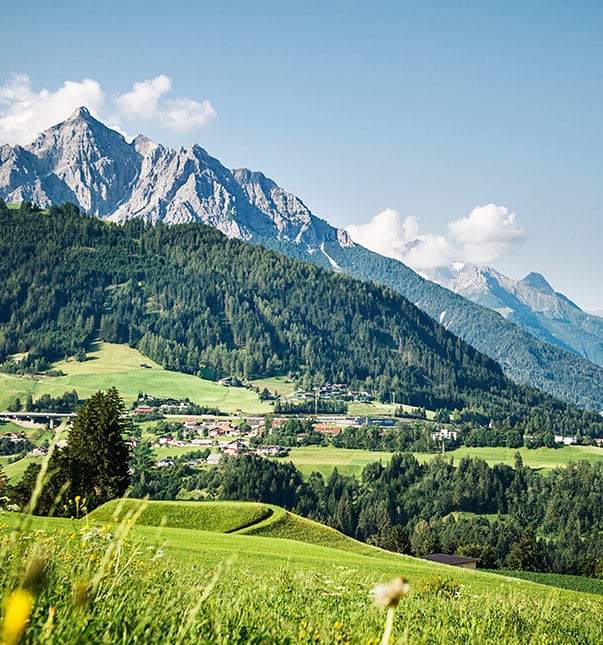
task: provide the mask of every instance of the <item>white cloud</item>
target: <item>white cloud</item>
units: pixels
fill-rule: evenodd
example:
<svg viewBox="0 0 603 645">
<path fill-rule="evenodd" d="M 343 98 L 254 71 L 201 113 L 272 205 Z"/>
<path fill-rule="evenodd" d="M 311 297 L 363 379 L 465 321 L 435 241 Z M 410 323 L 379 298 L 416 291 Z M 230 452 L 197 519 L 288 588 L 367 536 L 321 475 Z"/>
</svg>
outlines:
<svg viewBox="0 0 603 645">
<path fill-rule="evenodd" d="M 66 81 L 57 90 L 42 89 L 38 91 L 33 91 L 31 80 L 27 74 L 12 74 L 0 87 L 0 143 L 26 144 L 32 141 L 38 133 L 64 120 L 79 106 L 86 106 L 92 114 L 101 118 L 108 113 L 111 126 L 123 133 L 122 119 L 128 121 L 128 125 L 141 129 L 151 121 L 163 127 L 180 132 L 198 129 L 205 126 L 218 117 L 216 111 L 209 100 L 200 102 L 187 98 L 167 98 L 172 89 L 172 80 L 163 74 L 154 78 L 134 83 L 131 91 L 107 100 L 106 94 L 98 81 L 86 78 L 81 81 Z"/>
<path fill-rule="evenodd" d="M 346 229 L 353 240 L 368 248 L 388 257 L 398 258 L 402 252 L 405 244 L 416 237 L 418 233 L 418 225 L 414 217 L 409 217 L 403 222 L 397 210 L 388 208 L 377 214 L 368 224 L 350 225 Z"/>
<path fill-rule="evenodd" d="M 161 120 L 169 128 L 179 131 L 184 131 L 191 128 L 203 127 L 213 120 L 217 118 L 217 113 L 210 101 L 206 100 L 199 102 L 188 99 L 176 99 L 171 101 L 166 102 L 165 108 L 161 112 Z"/>
<path fill-rule="evenodd" d="M 135 82 L 131 91 L 116 97 L 115 101 L 122 114 L 127 117 L 134 118 L 151 119 L 159 112 L 159 100 L 165 94 L 171 91 L 172 87 L 171 79 L 163 74 L 156 77 L 140 82 Z"/>
<path fill-rule="evenodd" d="M 425 271 L 438 267 L 447 266 L 454 262 L 456 253 L 454 248 L 445 236 L 427 233 L 418 236 L 417 239 L 412 241 L 407 244 L 402 255 L 403 261 L 410 267 L 419 271 Z"/>
<path fill-rule="evenodd" d="M 489 204 L 484 206 L 475 207 L 467 217 L 449 222 L 447 235 L 420 232 L 420 227 L 415 217 L 411 216 L 403 219 L 395 209 L 387 209 L 376 215 L 369 223 L 361 225 L 349 225 L 346 229 L 354 241 L 380 254 L 400 260 L 417 271 L 428 271 L 441 267 L 449 266 L 456 262 L 479 264 L 492 263 L 525 237 L 524 231 L 519 227 L 515 213 L 510 213 L 506 207 Z"/>
<path fill-rule="evenodd" d="M 39 132 L 65 119 L 78 107 L 84 105 L 93 113 L 98 113 L 104 101 L 104 93 L 99 83 L 91 79 L 84 79 L 80 82 L 67 81 L 57 90 L 53 92 L 46 89 L 36 92 L 32 90 L 30 78 L 25 74 L 12 74 L 6 83 L 0 86 L 0 143 L 23 144 L 29 143 Z"/>
<path fill-rule="evenodd" d="M 163 74 L 151 79 L 134 83 L 132 91 L 119 96 L 115 100 L 120 111 L 126 118 L 138 118 L 144 120 L 156 120 L 166 127 L 178 131 L 184 131 L 205 126 L 217 117 L 217 113 L 209 100 L 201 102 L 186 98 L 180 98 L 162 101 L 163 96 L 171 91 L 172 87 L 171 79 Z"/>
<path fill-rule="evenodd" d="M 475 264 L 484 264 L 491 263 L 502 255 L 515 243 L 525 238 L 525 231 L 519 227 L 515 213 L 509 212 L 507 208 L 490 203 L 484 206 L 475 207 L 467 217 L 448 223 L 449 238 L 462 246 L 462 254 L 466 259 L 464 260 Z"/>
</svg>

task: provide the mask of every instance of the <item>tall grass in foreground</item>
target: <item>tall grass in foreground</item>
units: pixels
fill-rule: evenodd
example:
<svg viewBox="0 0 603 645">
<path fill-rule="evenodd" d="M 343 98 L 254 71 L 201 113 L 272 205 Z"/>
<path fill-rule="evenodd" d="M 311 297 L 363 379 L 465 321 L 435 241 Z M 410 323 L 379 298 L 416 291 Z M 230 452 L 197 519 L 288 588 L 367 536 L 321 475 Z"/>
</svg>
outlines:
<svg viewBox="0 0 603 645">
<path fill-rule="evenodd" d="M 127 516 L 119 522 L 91 523 L 84 520 L 46 520 L 46 530 L 42 519 L 22 516 L 23 522 L 15 522 L 15 514 L 0 515 L 0 543 L 2 618 L 6 622 L 6 601 L 16 589 L 29 589 L 35 602 L 21 643 L 379 643 L 383 632 L 385 609 L 374 606 L 370 593 L 377 582 L 391 579 L 391 560 L 381 568 L 378 558 L 366 558 L 367 570 L 345 562 L 348 554 L 341 552 L 341 563 L 326 570 L 309 561 L 307 565 L 284 561 L 274 568 L 249 565 L 249 553 L 244 557 L 223 550 L 217 567 L 214 552 L 205 560 L 202 547 L 188 556 L 161 544 L 161 537 L 152 540 L 132 527 L 136 517 Z M 590 596 L 576 594 L 570 602 L 566 593 L 529 594 L 529 586 L 517 582 L 517 589 L 493 586 L 492 591 L 476 593 L 469 583 L 462 585 L 451 575 L 432 574 L 410 581 L 409 595 L 401 599 L 394 618 L 392 636 L 395 643 L 600 643 L 602 603 Z"/>
</svg>

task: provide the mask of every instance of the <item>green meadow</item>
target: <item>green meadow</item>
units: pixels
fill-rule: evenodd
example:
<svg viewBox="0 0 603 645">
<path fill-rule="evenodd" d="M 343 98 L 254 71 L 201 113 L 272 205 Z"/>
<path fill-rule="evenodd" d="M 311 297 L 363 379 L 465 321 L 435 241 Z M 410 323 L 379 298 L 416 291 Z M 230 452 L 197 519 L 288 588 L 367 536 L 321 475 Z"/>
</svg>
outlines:
<svg viewBox="0 0 603 645">
<path fill-rule="evenodd" d="M 275 507 L 237 503 L 144 503 L 131 501 L 122 506 L 115 502 L 80 520 L 32 517 L 13 513 L 0 513 L 0 554 L 3 564 L 0 594 L 8 608 L 7 598 L 20 583 L 33 589 L 34 606 L 21 643 L 31 643 L 301 643 L 379 643 L 387 611 L 373 603 L 371 589 L 400 575 L 406 576 L 411 590 L 401 601 L 394 618 L 393 643 L 553 643 L 599 643 L 603 599 L 597 595 L 554 587 L 485 572 L 463 570 L 382 551 L 342 536 L 324 537 L 337 532 L 304 520 Z M 287 515 L 290 526 L 288 536 L 282 535 Z M 18 618 L 4 611 L 4 622 Z M 32 587 L 32 569 L 40 571 Z"/>
<path fill-rule="evenodd" d="M 528 449 L 524 447 L 519 449 L 493 447 L 495 448 L 484 448 L 462 447 L 454 451 L 448 452 L 447 456 L 459 460 L 465 456 L 479 457 L 491 465 L 495 463 L 503 463 L 514 466 L 516 452 L 519 452 L 525 465 L 533 469 L 546 470 L 567 465 L 568 463 L 583 460 L 593 463 L 603 460 L 603 448 L 596 446 L 565 446 L 560 448 L 548 448 Z M 417 455 L 418 459 L 434 456 Z"/>
<path fill-rule="evenodd" d="M 21 433 L 25 431 L 22 427 L 11 422 L 10 421 L 0 420 L 0 434 L 13 433 Z"/>
<path fill-rule="evenodd" d="M 255 392 L 242 388 L 230 388 L 190 375 L 166 370 L 137 350 L 123 344 L 96 342 L 91 346 L 85 361 L 79 362 L 72 358 L 55 363 L 52 369 L 61 370 L 66 376 L 50 377 L 41 375 L 29 376 L 14 376 L 0 373 L 0 409 L 6 409 L 17 397 L 23 402 L 29 394 L 35 398 L 45 393 L 57 396 L 75 388 L 81 398 L 87 398 L 96 391 L 116 387 L 126 402 L 132 403 L 140 390 L 159 397 L 188 398 L 195 403 L 218 408 L 229 415 L 240 410 L 248 414 L 266 414 L 272 411 L 271 402 L 261 401 Z M 284 376 L 254 380 L 252 385 L 286 397 L 294 391 L 296 385 Z M 370 403 L 349 403 L 350 415 L 387 416 L 392 414 L 394 406 L 390 404 Z M 411 411 L 411 406 L 402 405 L 407 412 Z M 433 417 L 433 412 L 427 411 L 428 418 Z M 147 369 L 140 364 L 147 364 Z"/>
<path fill-rule="evenodd" d="M 64 372 L 65 376 L 57 377 L 37 376 L 24 378 L 0 373 L 0 409 L 5 409 L 16 397 L 24 401 L 29 394 L 36 398 L 45 393 L 57 396 L 68 390 L 76 390 L 81 399 L 87 398 L 97 391 L 116 387 L 128 405 L 134 401 L 140 391 L 159 397 L 181 399 L 188 398 L 196 404 L 216 407 L 227 413 L 234 413 L 238 410 L 254 414 L 268 413 L 271 409 L 269 403 L 260 401 L 255 392 L 242 388 L 230 388 L 190 375 L 166 370 L 136 350 L 126 345 L 95 342 L 85 361 L 81 362 L 71 359 L 54 363 L 53 368 Z M 140 367 L 143 362 L 148 368 Z"/>
<path fill-rule="evenodd" d="M 503 463 L 513 466 L 515 461 L 515 453 L 520 452 L 524 465 L 534 469 L 545 470 L 564 466 L 568 463 L 583 460 L 594 462 L 603 460 L 603 448 L 592 446 L 568 446 L 556 449 L 540 448 L 535 450 L 498 448 L 478 448 L 464 447 L 445 453 L 445 457 L 457 461 L 467 456 L 482 458 L 490 465 L 497 463 Z M 360 476 L 364 467 L 371 462 L 380 461 L 384 464 L 390 461 L 391 456 L 389 452 L 327 447 L 307 446 L 309 447 L 292 448 L 288 457 L 306 477 L 313 471 L 319 472 L 325 476 L 329 476 L 335 467 L 343 474 Z M 420 463 L 436 458 L 440 453 L 414 453 Z"/>
<path fill-rule="evenodd" d="M 253 384 L 261 390 L 265 388 L 272 394 L 276 392 L 279 396 L 287 397 L 295 391 L 295 384 L 285 376 L 279 377 L 265 378 L 254 380 Z"/>
<path fill-rule="evenodd" d="M 391 452 L 336 448 L 331 446 L 325 447 L 311 446 L 296 448 L 291 448 L 288 456 L 283 459 L 287 461 L 292 461 L 306 478 L 313 472 L 320 472 L 324 477 L 328 477 L 335 467 L 342 474 L 359 476 L 366 465 L 377 460 L 385 464 L 391 459 Z"/>
<path fill-rule="evenodd" d="M 348 414 L 356 416 L 392 416 L 396 409 L 401 408 L 407 413 L 412 413 L 415 407 L 404 404 L 396 404 L 380 403 L 375 401 L 373 402 L 350 402 L 348 405 Z M 430 410 L 426 410 L 426 417 L 429 421 L 435 416 L 435 412 Z"/>
<path fill-rule="evenodd" d="M 42 457 L 28 457 L 9 463 L 9 457 L 2 457 L 0 460 L 0 464 L 9 482 L 16 482 L 20 480 L 28 466 L 33 463 L 42 463 Z"/>
<path fill-rule="evenodd" d="M 575 590 L 603 596 L 603 579 L 589 578 L 581 576 L 562 574 L 521 571 L 498 570 L 493 573 L 497 574 L 530 581 L 549 586 Z"/>
</svg>

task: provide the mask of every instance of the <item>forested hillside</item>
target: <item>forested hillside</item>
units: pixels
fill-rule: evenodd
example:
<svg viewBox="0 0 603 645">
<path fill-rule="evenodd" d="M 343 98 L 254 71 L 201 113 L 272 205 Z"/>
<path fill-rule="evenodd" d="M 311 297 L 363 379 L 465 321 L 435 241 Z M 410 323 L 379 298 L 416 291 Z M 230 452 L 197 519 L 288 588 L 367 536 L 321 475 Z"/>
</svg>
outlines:
<svg viewBox="0 0 603 645">
<path fill-rule="evenodd" d="M 385 257 L 356 245 L 343 247 L 336 241 L 327 240 L 322 248 L 343 272 L 363 280 L 369 279 L 383 284 L 400 293 L 451 331 L 499 363 L 506 374 L 516 382 L 527 383 L 564 400 L 595 410 L 603 410 L 603 369 L 592 362 L 533 336 L 530 332 L 504 318 L 496 312 L 481 306 L 420 276 L 401 262 Z M 271 238 L 257 238 L 261 244 L 295 258 L 309 261 L 333 271 L 331 262 L 324 253 L 309 253 L 300 245 Z"/>
<path fill-rule="evenodd" d="M 80 356 L 94 336 L 110 342 L 128 343 L 169 368 L 212 378 L 233 374 L 243 378 L 288 373 L 309 385 L 324 382 L 341 382 L 374 392 L 378 397 L 430 408 L 469 409 L 511 427 L 525 423 L 535 414 L 555 430 L 601 434 L 602 418 L 571 407 L 537 391 L 516 385 L 503 376 L 500 366 L 446 330 L 393 290 L 286 258 L 261 247 L 230 239 L 201 223 L 154 227 L 135 219 L 119 227 L 79 213 L 75 206 L 52 207 L 48 213 L 34 212 L 26 202 L 20 210 L 0 209 L 0 359 L 9 370 L 11 354 L 28 352 L 19 369 L 42 370 L 53 360 L 69 355 Z"/>
</svg>

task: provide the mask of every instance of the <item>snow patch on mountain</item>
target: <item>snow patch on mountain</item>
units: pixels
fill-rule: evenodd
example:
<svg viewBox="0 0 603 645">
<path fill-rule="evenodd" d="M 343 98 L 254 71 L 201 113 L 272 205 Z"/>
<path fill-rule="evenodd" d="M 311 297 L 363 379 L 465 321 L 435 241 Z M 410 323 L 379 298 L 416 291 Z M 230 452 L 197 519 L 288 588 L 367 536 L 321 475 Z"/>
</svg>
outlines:
<svg viewBox="0 0 603 645">
<path fill-rule="evenodd" d="M 321 251 L 325 256 L 328 260 L 334 270 L 338 272 L 341 272 L 341 268 L 336 262 L 325 250 L 324 246 L 325 246 L 323 241 L 320 246 Z"/>
</svg>

